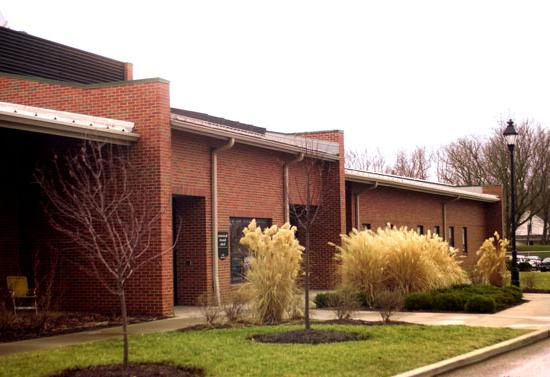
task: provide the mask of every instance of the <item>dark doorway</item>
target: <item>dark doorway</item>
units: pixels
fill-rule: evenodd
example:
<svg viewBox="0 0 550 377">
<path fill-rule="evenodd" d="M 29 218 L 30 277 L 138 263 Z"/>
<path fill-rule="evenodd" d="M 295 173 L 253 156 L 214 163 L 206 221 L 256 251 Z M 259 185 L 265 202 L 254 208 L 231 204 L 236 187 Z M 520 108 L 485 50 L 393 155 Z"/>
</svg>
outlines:
<svg viewBox="0 0 550 377">
<path fill-rule="evenodd" d="M 208 278 L 207 273 L 206 203 L 204 197 L 190 196 L 173 196 L 173 232 L 175 245 L 173 254 L 174 305 L 196 305 L 199 297 L 206 292 Z"/>
<path fill-rule="evenodd" d="M 245 261 L 249 253 L 248 249 L 240 244 L 240 240 L 243 234 L 243 229 L 248 226 L 252 219 L 250 218 L 230 217 L 230 247 L 231 269 L 231 283 L 235 283 L 235 284 L 244 282 L 244 278 L 246 270 L 246 265 Z M 262 229 L 272 226 L 272 219 L 266 218 L 256 218 L 256 224 Z"/>
</svg>

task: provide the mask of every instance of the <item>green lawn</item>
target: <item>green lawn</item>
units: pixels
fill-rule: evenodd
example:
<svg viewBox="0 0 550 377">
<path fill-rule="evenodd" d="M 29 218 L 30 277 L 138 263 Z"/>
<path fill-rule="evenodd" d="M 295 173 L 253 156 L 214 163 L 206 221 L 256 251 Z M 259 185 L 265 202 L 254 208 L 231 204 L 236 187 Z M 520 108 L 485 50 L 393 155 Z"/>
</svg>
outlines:
<svg viewBox="0 0 550 377">
<path fill-rule="evenodd" d="M 315 328 L 328 328 L 365 333 L 369 338 L 363 341 L 317 345 L 279 345 L 254 343 L 246 339 L 250 334 L 296 329 L 298 327 L 286 325 L 249 328 L 210 330 L 181 333 L 173 332 L 130 337 L 130 361 L 166 361 L 205 368 L 209 376 L 388 376 L 460 354 L 518 336 L 527 332 L 523 330 L 496 328 L 477 328 L 461 326 L 351 326 L 319 325 Z M 53 372 L 72 367 L 95 364 L 119 362 L 121 357 L 121 342 L 117 340 L 108 340 L 85 345 L 61 348 L 38 352 L 11 355 L 0 358 L 0 375 L 14 377 L 47 376 Z"/>
<path fill-rule="evenodd" d="M 550 252 L 550 245 L 537 244 L 533 245 L 529 245 L 518 243 L 517 246 L 517 250 L 520 251 L 546 251 Z"/>
<path fill-rule="evenodd" d="M 535 280 L 534 281 L 535 285 L 534 288 L 539 289 L 546 289 L 550 290 L 550 272 L 520 272 L 520 284 L 521 288 L 528 288 L 527 282 L 528 276 Z"/>
</svg>

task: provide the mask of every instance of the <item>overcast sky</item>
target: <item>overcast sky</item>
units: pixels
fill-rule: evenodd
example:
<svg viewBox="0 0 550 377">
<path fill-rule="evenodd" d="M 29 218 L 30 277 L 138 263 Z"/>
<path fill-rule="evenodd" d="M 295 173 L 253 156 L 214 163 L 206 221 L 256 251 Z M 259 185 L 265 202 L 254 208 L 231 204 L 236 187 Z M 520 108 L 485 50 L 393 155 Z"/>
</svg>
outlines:
<svg viewBox="0 0 550 377">
<path fill-rule="evenodd" d="M 532 118 L 547 127 L 550 123 L 550 1 L 390 1 L 218 1 L 44 1 L 1 0 L 0 9 L 10 28 L 134 64 L 134 78 L 160 77 L 170 80 L 172 106 L 203 112 L 284 132 L 343 128 L 348 148 L 379 148 L 388 157 L 400 148 L 411 149 L 418 145 L 437 146 L 464 135 L 488 135 L 502 118 Z"/>
</svg>

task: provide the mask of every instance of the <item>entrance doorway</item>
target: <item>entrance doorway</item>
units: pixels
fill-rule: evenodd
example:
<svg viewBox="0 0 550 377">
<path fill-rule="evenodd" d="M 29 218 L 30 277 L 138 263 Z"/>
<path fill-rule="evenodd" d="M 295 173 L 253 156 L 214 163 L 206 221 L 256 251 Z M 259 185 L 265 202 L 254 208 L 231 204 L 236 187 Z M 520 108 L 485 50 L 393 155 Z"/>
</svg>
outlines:
<svg viewBox="0 0 550 377">
<path fill-rule="evenodd" d="M 204 197 L 192 196 L 182 196 L 178 195 L 173 197 L 173 234 L 175 246 L 173 252 L 174 305 L 196 305 L 199 297 L 207 291 L 208 278 L 207 273 L 207 252 L 206 203 Z"/>
</svg>

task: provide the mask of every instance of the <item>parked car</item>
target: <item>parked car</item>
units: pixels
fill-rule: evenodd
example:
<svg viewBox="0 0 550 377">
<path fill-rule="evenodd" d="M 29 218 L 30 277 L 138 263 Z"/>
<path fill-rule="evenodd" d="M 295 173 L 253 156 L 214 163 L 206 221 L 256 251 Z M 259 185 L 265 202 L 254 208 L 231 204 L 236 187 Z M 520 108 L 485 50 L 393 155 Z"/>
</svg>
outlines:
<svg viewBox="0 0 550 377">
<path fill-rule="evenodd" d="M 548 258 L 544 258 L 539 266 L 539 270 L 542 271 L 550 272 L 550 257 L 546 257 Z"/>
<path fill-rule="evenodd" d="M 539 256 L 528 256 L 524 258 L 526 258 L 528 263 L 535 269 L 538 269 L 542 261 L 541 260 Z"/>
</svg>

